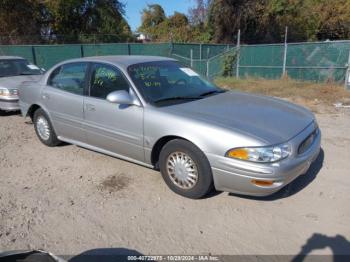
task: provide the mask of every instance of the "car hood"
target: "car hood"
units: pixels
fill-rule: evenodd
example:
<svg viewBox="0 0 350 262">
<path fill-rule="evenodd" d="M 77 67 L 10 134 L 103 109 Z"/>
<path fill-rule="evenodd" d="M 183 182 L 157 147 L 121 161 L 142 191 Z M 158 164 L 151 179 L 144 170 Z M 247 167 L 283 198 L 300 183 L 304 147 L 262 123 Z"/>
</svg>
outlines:
<svg viewBox="0 0 350 262">
<path fill-rule="evenodd" d="M 18 88 L 22 82 L 27 81 L 39 81 L 42 77 L 42 75 L 20 75 L 20 76 L 2 77 L 0 77 L 0 87 L 11 89 L 16 88 Z"/>
<path fill-rule="evenodd" d="M 276 144 L 285 142 L 294 137 L 314 121 L 314 116 L 310 111 L 304 108 L 280 99 L 269 97 L 238 92 L 227 92 L 215 95 L 196 101 L 169 106 L 164 109 L 170 113 L 216 125 L 236 132 L 256 138 L 266 144 Z"/>
</svg>

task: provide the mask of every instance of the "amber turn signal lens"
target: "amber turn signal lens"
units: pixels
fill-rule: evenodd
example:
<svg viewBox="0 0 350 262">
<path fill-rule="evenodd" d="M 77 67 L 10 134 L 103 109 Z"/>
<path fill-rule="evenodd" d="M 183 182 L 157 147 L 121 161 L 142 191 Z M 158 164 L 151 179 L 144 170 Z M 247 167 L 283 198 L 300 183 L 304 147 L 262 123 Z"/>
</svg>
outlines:
<svg viewBox="0 0 350 262">
<path fill-rule="evenodd" d="M 232 149 L 234 150 L 230 150 L 227 154 L 229 157 L 238 159 L 242 159 L 247 160 L 248 158 L 248 151 L 245 149 Z"/>
<path fill-rule="evenodd" d="M 263 186 L 267 187 L 268 186 L 272 186 L 274 183 L 274 181 L 266 180 L 254 180 L 254 178 L 251 182 L 256 185 L 259 186 Z"/>
</svg>

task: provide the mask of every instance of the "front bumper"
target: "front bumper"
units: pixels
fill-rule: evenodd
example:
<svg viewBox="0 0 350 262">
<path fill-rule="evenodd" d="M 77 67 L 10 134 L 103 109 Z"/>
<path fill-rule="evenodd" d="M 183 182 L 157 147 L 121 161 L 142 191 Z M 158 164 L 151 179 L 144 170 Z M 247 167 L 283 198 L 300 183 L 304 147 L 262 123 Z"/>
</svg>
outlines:
<svg viewBox="0 0 350 262">
<path fill-rule="evenodd" d="M 0 102 L 0 110 L 7 111 L 15 111 L 20 110 L 19 103 L 19 102 L 18 98 L 12 99 L 2 99 L 1 97 Z"/>
<path fill-rule="evenodd" d="M 227 158 L 227 157 L 210 154 L 206 154 L 212 167 L 215 188 L 220 191 L 224 191 L 246 195 L 259 196 L 266 196 L 276 192 L 291 182 L 299 176 L 306 173 L 310 166 L 316 159 L 320 151 L 321 137 L 321 132 L 319 131 L 313 142 L 307 150 L 303 154 L 298 154 L 298 147 L 307 136 L 312 133 L 314 129 L 314 125 L 310 125 L 298 135 L 289 141 L 292 147 L 292 152 L 289 157 L 279 162 L 267 164 L 255 163 Z M 266 186 L 257 185 L 252 182 L 253 180 L 273 181 L 272 185 Z"/>
</svg>

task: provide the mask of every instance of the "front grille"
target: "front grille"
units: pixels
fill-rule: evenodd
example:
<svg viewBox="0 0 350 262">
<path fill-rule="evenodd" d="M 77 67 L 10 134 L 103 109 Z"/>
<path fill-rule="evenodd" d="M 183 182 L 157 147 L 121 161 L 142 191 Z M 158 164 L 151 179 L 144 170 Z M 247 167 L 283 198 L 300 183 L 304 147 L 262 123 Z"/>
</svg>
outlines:
<svg viewBox="0 0 350 262">
<path fill-rule="evenodd" d="M 301 154 L 307 151 L 313 143 L 316 137 L 318 132 L 318 128 L 316 128 L 307 138 L 303 140 L 299 146 L 298 150 L 298 154 Z"/>
</svg>

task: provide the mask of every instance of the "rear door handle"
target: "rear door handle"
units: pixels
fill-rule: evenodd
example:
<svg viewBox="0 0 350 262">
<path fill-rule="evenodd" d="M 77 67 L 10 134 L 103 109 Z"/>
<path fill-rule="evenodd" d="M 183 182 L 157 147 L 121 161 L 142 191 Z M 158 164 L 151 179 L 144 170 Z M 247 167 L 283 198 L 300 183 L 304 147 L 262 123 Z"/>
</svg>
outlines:
<svg viewBox="0 0 350 262">
<path fill-rule="evenodd" d="M 95 106 L 91 104 L 86 104 L 86 106 L 85 106 L 88 111 L 95 111 Z"/>
</svg>

